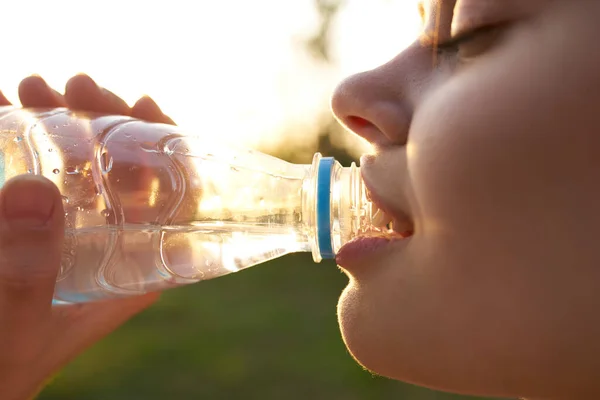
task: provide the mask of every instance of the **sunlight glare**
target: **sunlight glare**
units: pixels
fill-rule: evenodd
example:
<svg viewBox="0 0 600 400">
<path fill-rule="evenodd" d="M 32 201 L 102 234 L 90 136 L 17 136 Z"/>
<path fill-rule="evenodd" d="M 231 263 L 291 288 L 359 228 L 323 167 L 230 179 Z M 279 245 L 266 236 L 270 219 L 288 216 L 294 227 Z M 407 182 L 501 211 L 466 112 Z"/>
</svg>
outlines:
<svg viewBox="0 0 600 400">
<path fill-rule="evenodd" d="M 414 0 L 349 0 L 337 19 L 332 34 L 336 66 L 315 63 L 302 43 L 318 28 L 318 18 L 312 0 L 294 1 L 264 0 L 196 1 L 172 0 L 168 1 L 108 0 L 93 4 L 72 0 L 39 1 L 23 0 L 8 2 L 3 8 L 3 27 L 4 31 L 17 33 L 2 43 L 5 60 L 0 78 L 0 89 L 18 105 L 17 88 L 21 79 L 33 73 L 42 75 L 51 86 L 62 92 L 66 82 L 74 73 L 85 72 L 132 105 L 141 95 L 148 94 L 184 129 L 192 133 L 211 137 L 217 134 L 246 146 L 254 146 L 262 142 L 283 142 L 279 134 L 292 125 L 299 132 L 313 133 L 318 125 L 317 116 L 328 109 L 329 96 L 338 81 L 348 74 L 372 67 L 392 57 L 406 46 L 415 36 L 418 17 Z"/>
</svg>

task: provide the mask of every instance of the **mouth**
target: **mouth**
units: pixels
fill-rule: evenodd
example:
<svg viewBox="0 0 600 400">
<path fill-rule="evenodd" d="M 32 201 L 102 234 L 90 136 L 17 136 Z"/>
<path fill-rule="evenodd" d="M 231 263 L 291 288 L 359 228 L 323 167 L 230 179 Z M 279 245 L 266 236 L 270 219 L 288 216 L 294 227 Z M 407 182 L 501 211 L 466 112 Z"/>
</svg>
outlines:
<svg viewBox="0 0 600 400">
<path fill-rule="evenodd" d="M 404 239 L 414 235 L 414 230 L 413 223 L 405 212 L 401 211 L 386 203 L 370 188 L 365 181 L 366 193 L 366 197 L 371 203 L 371 223 L 369 227 L 365 229 L 361 236 L 377 236 L 392 239 Z"/>
</svg>

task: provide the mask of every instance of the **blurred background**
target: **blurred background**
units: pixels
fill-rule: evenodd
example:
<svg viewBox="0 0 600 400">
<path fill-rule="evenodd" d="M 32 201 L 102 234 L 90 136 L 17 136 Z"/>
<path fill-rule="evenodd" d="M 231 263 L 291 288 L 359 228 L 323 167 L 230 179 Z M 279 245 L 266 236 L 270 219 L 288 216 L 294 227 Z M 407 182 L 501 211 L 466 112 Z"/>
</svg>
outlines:
<svg viewBox="0 0 600 400">
<path fill-rule="evenodd" d="M 38 73 L 60 92 L 70 76 L 82 71 L 132 104 L 143 94 L 151 95 L 178 124 L 188 130 L 233 141 L 297 163 L 309 163 L 315 151 L 335 157 L 346 166 L 369 148 L 364 142 L 342 130 L 331 117 L 328 98 L 337 83 L 350 74 L 370 69 L 392 58 L 414 40 L 420 28 L 416 0 L 173 0 L 165 1 L 105 0 L 101 2 L 55 0 L 48 2 L 22 0 L 4 4 L 4 58 L 0 87 L 10 100 L 18 104 L 17 87 L 20 80 L 29 74 Z M 88 350 L 57 376 L 38 398 L 43 399 L 309 399 L 466 399 L 376 377 L 359 367 L 345 349 L 337 327 L 335 306 L 347 279 L 331 261 L 313 265 L 310 255 L 291 255 L 226 277 L 166 292 L 158 303 Z"/>
</svg>

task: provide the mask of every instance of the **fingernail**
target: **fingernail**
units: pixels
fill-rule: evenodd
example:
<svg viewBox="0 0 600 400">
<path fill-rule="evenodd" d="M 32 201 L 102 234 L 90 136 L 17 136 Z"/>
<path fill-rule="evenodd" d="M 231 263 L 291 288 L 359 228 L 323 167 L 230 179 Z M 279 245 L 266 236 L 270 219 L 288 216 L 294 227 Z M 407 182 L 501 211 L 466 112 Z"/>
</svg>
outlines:
<svg viewBox="0 0 600 400">
<path fill-rule="evenodd" d="M 6 183 L 2 191 L 1 196 L 2 210 L 4 219 L 14 228 L 26 229 L 46 226 L 51 217 L 55 206 L 55 189 L 50 181 L 44 178 L 33 176 L 22 176 L 14 179 Z"/>
</svg>

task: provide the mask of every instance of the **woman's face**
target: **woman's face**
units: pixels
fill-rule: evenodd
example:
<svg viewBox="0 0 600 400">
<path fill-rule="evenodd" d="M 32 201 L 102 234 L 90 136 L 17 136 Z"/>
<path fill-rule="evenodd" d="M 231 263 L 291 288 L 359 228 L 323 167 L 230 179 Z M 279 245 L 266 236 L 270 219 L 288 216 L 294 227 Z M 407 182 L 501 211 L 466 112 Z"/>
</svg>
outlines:
<svg viewBox="0 0 600 400">
<path fill-rule="evenodd" d="M 339 302 L 339 318 L 346 345 L 360 363 L 375 373 L 443 390 L 485 395 L 578 398 L 600 390 L 600 103 L 600 2 L 583 0 L 435 0 L 423 4 L 426 34 L 394 59 L 377 69 L 353 76 L 340 84 L 332 99 L 332 109 L 342 123 L 374 144 L 375 153 L 362 159 L 361 172 L 374 195 L 414 230 L 413 236 L 352 258 L 340 256 L 338 262 L 351 279 Z"/>
</svg>

